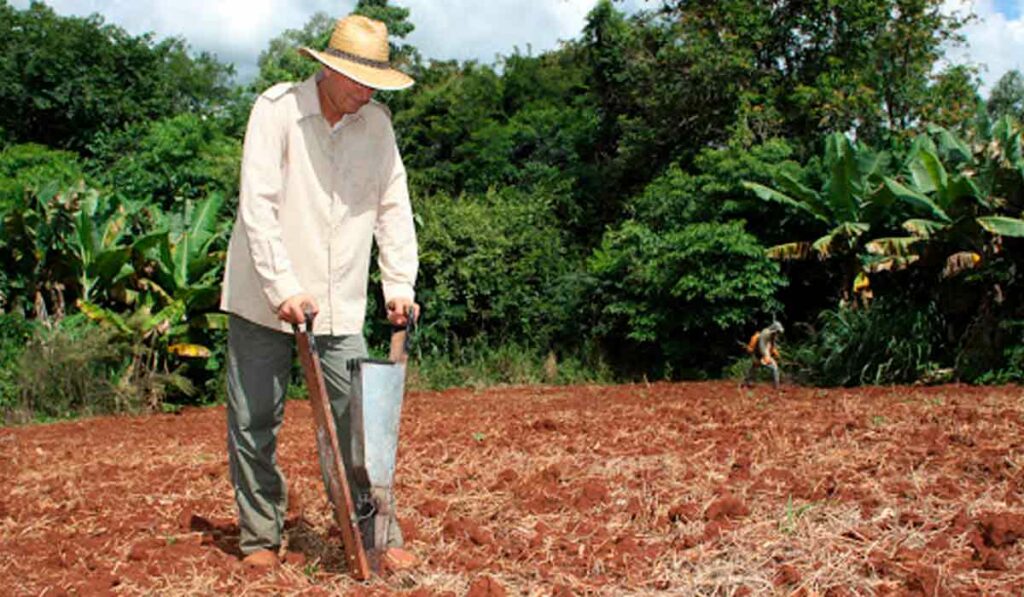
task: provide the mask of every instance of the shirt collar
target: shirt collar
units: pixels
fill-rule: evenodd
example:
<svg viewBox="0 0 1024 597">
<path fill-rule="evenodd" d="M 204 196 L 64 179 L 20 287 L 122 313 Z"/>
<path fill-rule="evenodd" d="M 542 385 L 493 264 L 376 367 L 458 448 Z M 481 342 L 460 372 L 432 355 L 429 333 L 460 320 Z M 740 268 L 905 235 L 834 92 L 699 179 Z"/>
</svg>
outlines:
<svg viewBox="0 0 1024 597">
<path fill-rule="evenodd" d="M 317 91 L 317 81 L 320 73 L 308 78 L 298 85 L 298 99 L 297 104 L 302 118 L 306 118 L 312 116 L 322 117 Z"/>
<path fill-rule="evenodd" d="M 318 71 L 314 75 L 308 78 L 298 85 L 298 108 L 303 119 L 313 116 L 323 119 L 318 95 L 317 84 L 323 77 L 322 71 Z M 353 122 L 363 120 L 363 115 L 358 112 L 354 114 L 347 114 L 335 125 L 334 130 L 347 125 Z"/>
</svg>

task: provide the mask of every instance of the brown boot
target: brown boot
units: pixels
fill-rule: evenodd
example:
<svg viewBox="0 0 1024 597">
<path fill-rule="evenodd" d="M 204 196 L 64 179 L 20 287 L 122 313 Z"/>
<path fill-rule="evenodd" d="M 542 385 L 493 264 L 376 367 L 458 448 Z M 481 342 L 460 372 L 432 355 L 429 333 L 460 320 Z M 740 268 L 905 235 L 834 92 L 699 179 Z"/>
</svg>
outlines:
<svg viewBox="0 0 1024 597">
<path fill-rule="evenodd" d="M 391 547 L 386 549 L 380 558 L 380 568 L 382 573 L 386 572 L 391 573 L 407 570 L 415 567 L 419 564 L 419 560 L 412 552 L 400 547 Z"/>
<path fill-rule="evenodd" d="M 280 561 L 276 552 L 268 549 L 261 549 L 248 554 L 242 559 L 242 563 L 249 567 L 258 568 L 273 568 L 280 565 Z"/>
</svg>

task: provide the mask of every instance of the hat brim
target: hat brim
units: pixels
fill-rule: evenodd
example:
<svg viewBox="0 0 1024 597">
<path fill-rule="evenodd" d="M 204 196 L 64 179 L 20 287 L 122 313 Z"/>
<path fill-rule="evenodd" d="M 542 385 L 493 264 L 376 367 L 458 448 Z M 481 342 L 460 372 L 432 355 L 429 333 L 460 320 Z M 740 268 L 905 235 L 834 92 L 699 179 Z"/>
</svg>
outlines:
<svg viewBox="0 0 1024 597">
<path fill-rule="evenodd" d="M 298 50 L 300 54 L 315 60 L 332 69 L 368 87 L 383 91 L 400 90 L 408 88 L 414 84 L 414 80 L 404 73 L 395 69 L 382 69 L 364 65 L 311 49 L 307 47 L 303 47 Z"/>
</svg>

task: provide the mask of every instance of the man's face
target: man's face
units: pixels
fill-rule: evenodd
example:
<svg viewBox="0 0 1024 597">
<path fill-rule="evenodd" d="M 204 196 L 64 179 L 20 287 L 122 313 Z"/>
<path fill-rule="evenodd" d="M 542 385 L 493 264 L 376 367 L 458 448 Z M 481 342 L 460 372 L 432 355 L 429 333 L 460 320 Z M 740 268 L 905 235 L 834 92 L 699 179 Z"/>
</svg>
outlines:
<svg viewBox="0 0 1024 597">
<path fill-rule="evenodd" d="M 325 90 L 334 106 L 341 111 L 342 115 L 356 112 L 371 99 L 375 90 L 360 83 L 338 72 L 328 68 L 323 83 L 326 83 Z"/>
</svg>

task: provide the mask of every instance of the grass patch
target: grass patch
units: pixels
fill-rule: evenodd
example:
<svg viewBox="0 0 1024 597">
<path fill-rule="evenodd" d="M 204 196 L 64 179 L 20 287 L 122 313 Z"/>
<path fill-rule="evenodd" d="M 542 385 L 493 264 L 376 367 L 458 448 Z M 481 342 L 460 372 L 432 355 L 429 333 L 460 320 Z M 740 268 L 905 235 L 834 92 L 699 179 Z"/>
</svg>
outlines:
<svg viewBox="0 0 1024 597">
<path fill-rule="evenodd" d="M 587 383 L 607 383 L 614 380 L 614 375 L 604 362 L 596 358 L 588 358 L 571 355 L 559 358 L 554 352 L 512 345 L 494 348 L 481 345 L 475 345 L 446 353 L 412 355 L 407 386 L 411 389 L 442 389 L 452 387 L 487 387 L 499 385 L 514 385 L 537 384 L 561 385 Z"/>
</svg>

